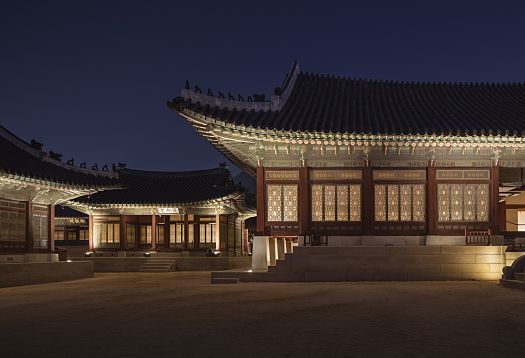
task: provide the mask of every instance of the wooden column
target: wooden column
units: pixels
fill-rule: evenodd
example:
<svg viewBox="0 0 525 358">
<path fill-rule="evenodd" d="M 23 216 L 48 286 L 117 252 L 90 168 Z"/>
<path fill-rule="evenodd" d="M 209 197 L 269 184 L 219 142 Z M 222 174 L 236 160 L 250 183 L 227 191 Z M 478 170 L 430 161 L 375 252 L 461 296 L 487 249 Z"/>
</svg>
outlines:
<svg viewBox="0 0 525 358">
<path fill-rule="evenodd" d="M 372 167 L 368 166 L 363 168 L 362 183 L 363 189 L 362 212 L 363 235 L 373 235 L 373 221 L 374 215 L 373 210 L 374 210 L 372 174 Z"/>
<path fill-rule="evenodd" d="M 120 243 L 120 250 L 125 251 L 127 248 L 127 238 L 126 221 L 126 217 L 125 215 L 121 215 L 119 225 L 120 223 L 120 239 L 119 237 Z"/>
<path fill-rule="evenodd" d="M 194 215 L 194 248 L 199 248 L 200 240 L 200 218 L 198 215 Z"/>
<path fill-rule="evenodd" d="M 309 233 L 309 227 L 310 219 L 309 210 L 310 206 L 309 193 L 309 188 L 308 167 L 304 166 L 299 169 L 299 214 L 299 235 L 305 235 Z"/>
<path fill-rule="evenodd" d="M 215 217 L 215 226 L 216 230 L 215 235 L 215 249 L 217 250 L 221 250 L 220 243 L 221 245 L 220 228 L 220 214 L 216 214 Z"/>
<path fill-rule="evenodd" d="M 151 215 L 151 249 L 152 251 L 156 251 L 156 227 L 157 219 L 156 215 Z"/>
<path fill-rule="evenodd" d="M 188 214 L 184 214 L 184 248 L 186 248 L 186 250 L 189 246 L 189 234 L 188 230 L 189 226 L 188 219 Z"/>
<path fill-rule="evenodd" d="M 265 206 L 264 173 L 264 167 L 257 167 L 256 184 L 256 192 L 257 210 L 256 233 L 259 235 L 264 235 L 265 229 Z"/>
<path fill-rule="evenodd" d="M 436 170 L 434 166 L 429 163 L 427 170 L 427 196 L 426 194 L 427 201 L 426 206 L 427 204 L 427 220 L 426 218 L 427 226 L 427 235 L 437 235 L 437 191 L 436 174 Z"/>
<path fill-rule="evenodd" d="M 164 218 L 165 227 L 164 228 L 164 247 L 165 249 L 169 249 L 170 247 L 170 227 L 171 229 L 170 220 L 170 215 L 165 215 Z"/>
<path fill-rule="evenodd" d="M 94 236 L 94 230 L 93 215 L 90 214 L 88 218 L 88 247 L 89 251 L 93 251 L 94 249 L 94 239 L 93 234 Z"/>
<path fill-rule="evenodd" d="M 499 167 L 497 164 L 492 166 L 491 171 L 491 185 L 490 196 L 491 194 L 490 203 L 491 207 L 490 216 L 490 223 L 491 229 L 493 234 L 499 234 Z"/>
<path fill-rule="evenodd" d="M 499 214 L 499 216 L 498 221 L 499 219 L 498 228 L 500 233 L 504 231 L 506 231 L 506 204 L 504 200 L 503 202 L 499 203 L 498 202 L 499 209 L 498 207 Z"/>
<path fill-rule="evenodd" d="M 48 232 L 49 248 L 50 252 L 54 252 L 55 250 L 54 231 L 55 233 L 55 206 L 53 205 L 49 205 L 48 216 Z"/>
<path fill-rule="evenodd" d="M 25 220 L 26 226 L 26 252 L 32 252 L 33 250 L 33 210 L 32 201 L 31 203 L 30 201 L 26 203 L 26 216 Z"/>
</svg>

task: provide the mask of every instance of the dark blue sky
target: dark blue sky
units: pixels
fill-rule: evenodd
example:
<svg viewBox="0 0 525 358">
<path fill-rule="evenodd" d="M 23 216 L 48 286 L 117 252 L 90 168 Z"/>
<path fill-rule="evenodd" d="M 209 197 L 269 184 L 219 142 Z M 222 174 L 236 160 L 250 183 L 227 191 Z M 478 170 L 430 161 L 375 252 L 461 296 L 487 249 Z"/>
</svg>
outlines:
<svg viewBox="0 0 525 358">
<path fill-rule="evenodd" d="M 46 148 L 63 153 L 64 158 L 101 164 L 122 161 L 134 168 L 165 170 L 188 170 L 215 166 L 225 159 L 177 115 L 167 110 L 165 102 L 179 94 L 185 79 L 201 87 L 246 95 L 263 91 L 269 96 L 282 79 L 295 58 L 304 71 L 366 78 L 426 81 L 523 82 L 525 78 L 525 5 L 517 1 L 459 1 L 405 2 L 399 1 L 291 2 L 249 1 L 239 2 L 217 1 L 48 1 L 0 0 L 0 123 L 26 140 L 36 138 L 44 142 Z"/>
</svg>

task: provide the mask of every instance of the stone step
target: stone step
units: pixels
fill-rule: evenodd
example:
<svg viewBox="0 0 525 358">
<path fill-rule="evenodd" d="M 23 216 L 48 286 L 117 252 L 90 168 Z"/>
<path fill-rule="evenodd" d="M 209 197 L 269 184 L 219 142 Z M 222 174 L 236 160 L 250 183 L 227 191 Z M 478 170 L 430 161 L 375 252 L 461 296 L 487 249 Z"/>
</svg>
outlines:
<svg viewBox="0 0 525 358">
<path fill-rule="evenodd" d="M 214 284 L 232 284 L 239 283 L 239 279 L 237 278 L 228 277 L 224 278 L 216 278 L 212 277 L 211 279 L 211 283 Z"/>
<path fill-rule="evenodd" d="M 514 280 L 502 279 L 500 280 L 500 284 L 502 287 L 509 288 L 525 290 L 525 284 L 523 281 L 519 280 Z"/>
<path fill-rule="evenodd" d="M 138 270 L 140 271 L 138 272 L 170 272 L 169 268 L 142 268 Z"/>
</svg>

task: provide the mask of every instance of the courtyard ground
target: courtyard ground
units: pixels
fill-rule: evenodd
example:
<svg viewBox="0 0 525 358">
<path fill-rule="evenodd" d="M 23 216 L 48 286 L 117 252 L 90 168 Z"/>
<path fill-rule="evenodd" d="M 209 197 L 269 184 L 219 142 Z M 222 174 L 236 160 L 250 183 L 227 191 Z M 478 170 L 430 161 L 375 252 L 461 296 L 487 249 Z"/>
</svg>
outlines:
<svg viewBox="0 0 525 358">
<path fill-rule="evenodd" d="M 501 288 L 495 282 L 392 282 L 370 283 L 256 283 L 225 285 L 210 285 L 210 272 L 176 272 L 157 274 L 135 273 L 111 274 L 97 274 L 95 279 L 0 289 L 0 357 L 294 357 L 523 357 L 525 337 L 525 292 Z"/>
</svg>

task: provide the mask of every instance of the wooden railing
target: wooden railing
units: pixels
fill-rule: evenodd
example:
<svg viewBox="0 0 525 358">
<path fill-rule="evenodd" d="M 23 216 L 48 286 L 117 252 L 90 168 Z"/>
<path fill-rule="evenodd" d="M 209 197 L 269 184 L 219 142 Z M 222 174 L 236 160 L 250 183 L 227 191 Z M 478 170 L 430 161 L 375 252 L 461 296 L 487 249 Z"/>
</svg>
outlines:
<svg viewBox="0 0 525 358">
<path fill-rule="evenodd" d="M 486 230 L 469 230 L 465 229 L 465 241 L 466 245 L 487 245 L 487 246 L 491 244 L 491 232 L 490 228 Z"/>
</svg>

